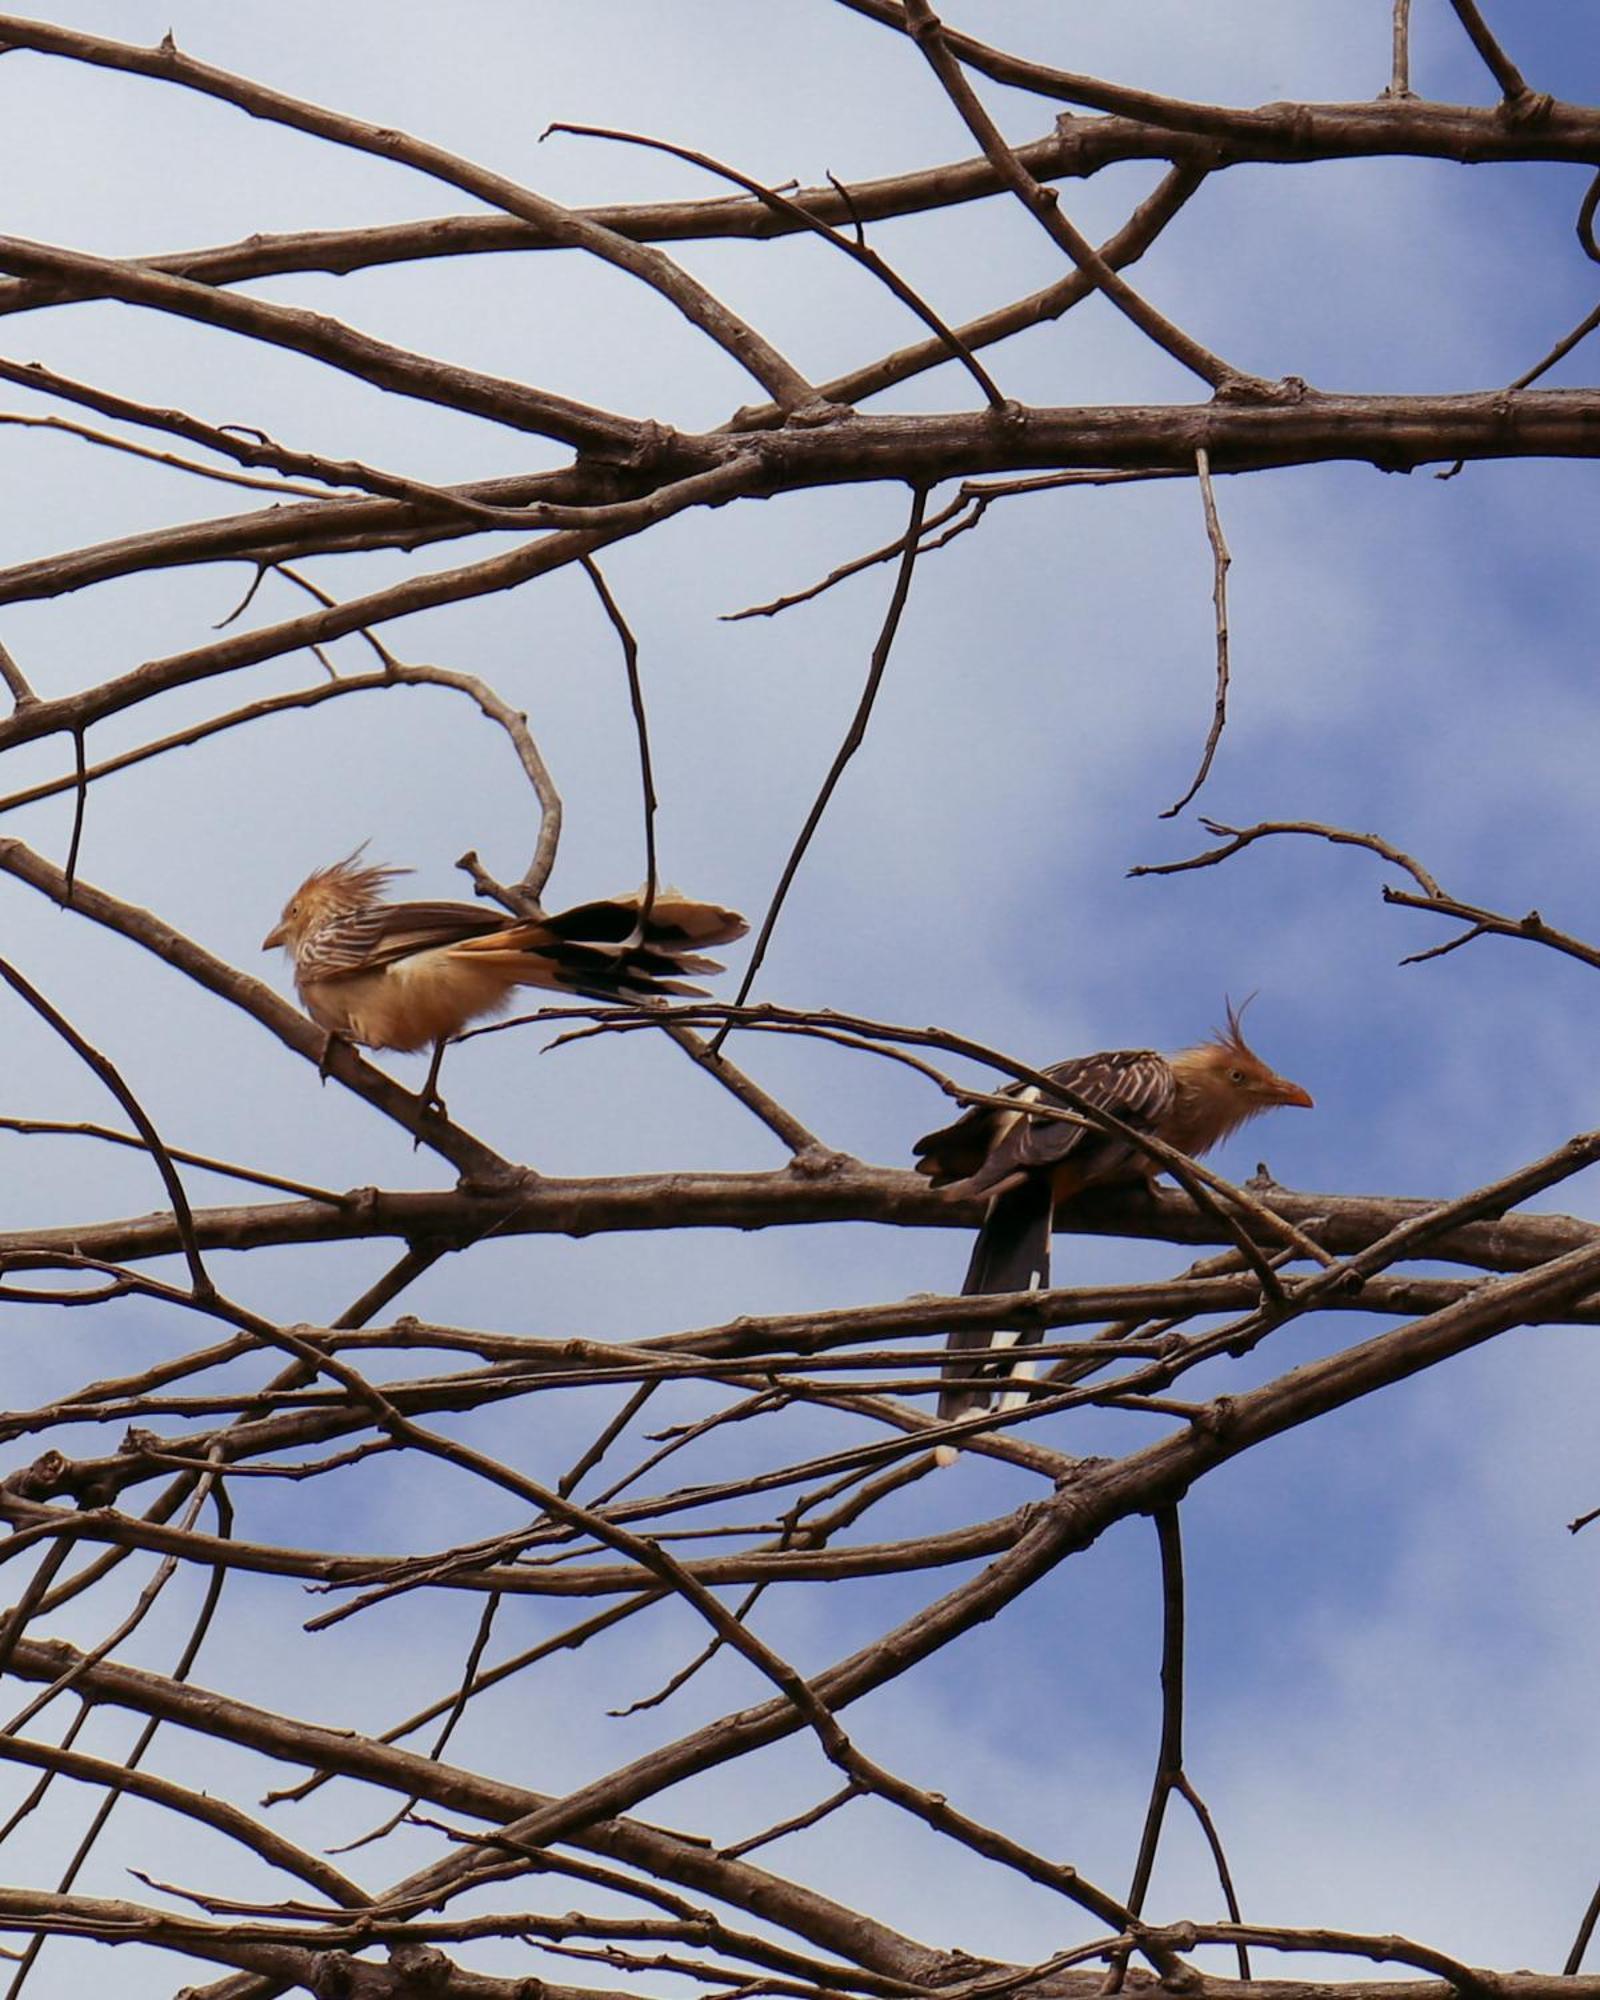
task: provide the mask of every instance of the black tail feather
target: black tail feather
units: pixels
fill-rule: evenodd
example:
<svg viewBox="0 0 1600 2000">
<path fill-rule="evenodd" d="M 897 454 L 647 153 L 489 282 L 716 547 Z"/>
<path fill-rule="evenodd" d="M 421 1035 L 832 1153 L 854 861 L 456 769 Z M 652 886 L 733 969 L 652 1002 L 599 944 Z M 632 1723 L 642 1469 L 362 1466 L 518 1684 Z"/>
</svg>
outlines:
<svg viewBox="0 0 1600 2000">
<path fill-rule="evenodd" d="M 544 918 L 545 929 L 561 939 L 595 944 L 620 943 L 632 938 L 647 947 L 674 953 L 680 947 L 730 944 L 745 934 L 748 927 L 740 913 L 719 906 L 694 900 L 664 886 L 656 895 L 641 940 L 638 935 L 642 894 L 598 900 Z"/>
<path fill-rule="evenodd" d="M 632 1001 L 675 996 L 701 997 L 705 990 L 684 977 L 721 972 L 722 962 L 704 955 L 696 947 L 734 942 L 747 928 L 739 913 L 689 899 L 674 889 L 660 890 L 640 934 L 641 897 L 637 895 L 591 902 L 542 919 L 532 945 L 563 985 L 592 999 Z"/>
<path fill-rule="evenodd" d="M 962 1289 L 966 1295 L 1034 1290 L 1049 1284 L 1053 1195 L 1049 1175 L 1033 1174 L 995 1196 L 977 1236 Z M 1042 1329 L 1021 1329 L 1013 1340 L 997 1351 L 998 1335 L 987 1330 L 957 1330 L 948 1337 L 949 1358 L 942 1371 L 948 1381 L 983 1375 L 1002 1381 L 1012 1373 L 1018 1348 L 1040 1343 Z M 991 1405 L 991 1392 L 961 1385 L 940 1390 L 938 1416 L 945 1421 Z"/>
</svg>

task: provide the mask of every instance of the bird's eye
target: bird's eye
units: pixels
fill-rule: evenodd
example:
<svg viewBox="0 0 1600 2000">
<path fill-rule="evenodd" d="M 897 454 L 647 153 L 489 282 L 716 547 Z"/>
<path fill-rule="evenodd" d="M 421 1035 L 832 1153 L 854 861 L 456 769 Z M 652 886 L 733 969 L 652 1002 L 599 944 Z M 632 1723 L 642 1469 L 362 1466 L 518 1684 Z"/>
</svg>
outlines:
<svg viewBox="0 0 1600 2000">
<path fill-rule="evenodd" d="M 1229 1070 L 1228 1079 L 1233 1085 L 1241 1085 L 1245 1080 L 1244 1072 L 1237 1068 Z"/>
</svg>

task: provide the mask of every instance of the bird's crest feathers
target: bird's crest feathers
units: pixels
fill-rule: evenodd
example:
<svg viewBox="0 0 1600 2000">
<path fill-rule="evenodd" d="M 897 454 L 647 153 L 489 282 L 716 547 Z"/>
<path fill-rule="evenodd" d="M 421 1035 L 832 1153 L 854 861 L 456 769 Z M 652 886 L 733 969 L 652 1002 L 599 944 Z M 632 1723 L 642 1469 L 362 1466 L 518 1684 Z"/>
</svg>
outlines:
<svg viewBox="0 0 1600 2000">
<path fill-rule="evenodd" d="M 388 884 L 413 872 L 410 868 L 379 864 L 360 865 L 368 843 L 363 842 L 347 856 L 313 872 L 298 889 L 290 902 L 314 906 L 319 917 L 325 913 L 344 915 L 364 910 L 377 901 Z"/>
<path fill-rule="evenodd" d="M 1259 1063 L 1259 1059 L 1243 1037 L 1241 1022 L 1243 1014 L 1257 995 L 1252 991 L 1236 1008 L 1230 999 L 1225 998 L 1225 1026 L 1212 1032 L 1207 1045 L 1215 1047 L 1227 1054 Z"/>
<path fill-rule="evenodd" d="M 280 943 L 293 953 L 308 935 L 340 919 L 364 912 L 378 903 L 387 884 L 409 873 L 410 869 L 376 864 L 361 865 L 367 842 L 363 842 L 344 858 L 313 871 L 287 901 L 278 924 L 268 936 L 264 949 Z"/>
<path fill-rule="evenodd" d="M 1208 1149 L 1239 1124 L 1275 1106 L 1294 1105 L 1310 1108 L 1313 1100 L 1303 1088 L 1275 1072 L 1244 1040 L 1240 1018 L 1252 995 L 1237 1007 L 1226 1001 L 1226 1024 L 1203 1043 L 1172 1056 L 1171 1067 L 1189 1101 L 1184 1136 L 1192 1142 L 1182 1148 L 1192 1152 Z"/>
</svg>

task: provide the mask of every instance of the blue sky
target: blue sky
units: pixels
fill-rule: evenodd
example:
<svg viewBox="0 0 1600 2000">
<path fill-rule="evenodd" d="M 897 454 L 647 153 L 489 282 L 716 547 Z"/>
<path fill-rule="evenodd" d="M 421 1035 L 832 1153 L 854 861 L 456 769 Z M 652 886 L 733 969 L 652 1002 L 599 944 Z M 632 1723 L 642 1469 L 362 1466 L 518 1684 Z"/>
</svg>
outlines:
<svg viewBox="0 0 1600 2000">
<path fill-rule="evenodd" d="M 1384 833 L 1464 897 L 1600 935 L 1594 878 L 1596 577 L 1589 465 L 1476 464 L 1451 482 L 1336 465 L 1217 482 L 1232 564 L 1233 719 L 1194 811 L 1156 818 L 1189 781 L 1211 710 L 1210 552 L 1189 483 L 1011 499 L 920 571 L 871 730 L 806 861 L 759 983 L 766 998 L 947 1025 L 1034 1059 L 1202 1036 L 1233 997 L 1258 989 L 1251 1034 L 1319 1109 L 1250 1129 L 1218 1162 L 1304 1187 L 1449 1196 L 1598 1123 L 1592 972 L 1492 940 L 1420 968 L 1396 962 L 1445 935 L 1433 920 L 1383 907 L 1375 857 L 1285 841 L 1209 873 L 1130 882 L 1125 870 L 1206 844 L 1194 819 L 1316 818 Z M 1402 1932 L 1496 1965 L 1559 1963 L 1600 1864 L 1591 1715 L 1600 1539 L 1563 1528 L 1600 1498 L 1592 1334 L 1526 1331 L 1223 1469 L 1190 1499 L 1192 1774 L 1219 1814 L 1247 1915 Z M 190 53 L 454 147 L 573 204 L 716 192 L 676 162 L 539 131 L 585 118 L 697 144 L 771 180 L 871 177 L 971 150 L 911 48 L 837 8 L 549 4 L 61 3 L 53 19 Z M 1369 162 L 1218 175 L 1133 276 L 1166 311 L 1244 367 L 1343 390 L 1482 389 L 1514 378 L 1592 306 L 1594 273 L 1573 236 L 1580 171 Z M 644 650 L 668 874 L 689 889 L 759 911 L 853 708 L 889 583 L 876 571 L 777 621 L 717 622 L 897 533 L 906 501 L 893 489 L 800 495 L 681 520 L 604 560 Z M 503 743 L 441 697 L 419 690 L 282 719 L 109 781 L 90 802 L 82 870 L 254 972 L 260 937 L 305 870 L 367 838 L 431 894 L 458 894 L 461 849 L 515 874 L 533 839 L 528 798 Z M 1117 1888 L 1126 1884 L 1154 1748 L 1159 1605 L 1150 1525 L 1134 1521 L 853 1721 L 869 1751 Z M 449 190 L 151 85 L 13 53 L 0 62 L 0 168 L 12 232 L 121 254 L 463 209 Z M 7 953 L 119 1060 L 169 1139 L 337 1184 L 427 1185 L 436 1168 L 266 1038 L 125 946 L 0 881 Z M 467 1324 L 623 1338 L 727 1317 L 954 1287 L 966 1252 L 956 1235 L 859 1229 L 503 1243 L 424 1279 L 409 1309 Z M 686 428 L 721 422 L 750 387 L 649 294 L 567 256 L 272 281 L 259 289 L 435 353 Z M 133 308 L 97 304 L 10 319 L 3 352 L 313 448 L 449 480 L 552 462 L 548 448 Z M 392 626 L 401 654 L 470 668 L 524 705 L 568 805 L 556 899 L 610 892 L 642 873 L 631 731 L 614 639 L 579 577 Z M 1374 97 L 1389 77 L 1388 7 L 1250 0 L 1220 6 L 1079 4 L 953 9 L 956 24 L 1061 65 L 1229 103 Z M 454 1053 L 451 1109 L 492 1141 L 554 1173 L 777 1165 L 774 1143 L 671 1051 L 628 1040 L 548 1054 L 517 1033 Z M 651 1717 L 606 1721 L 699 1645 L 688 1616 L 663 1612 L 604 1663 L 585 1654 L 484 1704 L 459 1754 L 504 1755 L 531 1784 L 572 1783 L 761 1693 L 744 1667 L 720 1666 Z M 1080 1934 L 1075 1916 L 878 1809 L 859 1808 L 778 1853 L 804 1877 L 937 1943 L 1040 1957 Z M 447 1606 L 423 1633 L 392 1609 L 306 1640 L 296 1586 L 241 1580 L 250 1616 L 211 1642 L 199 1678 L 353 1720 L 381 1677 L 385 1721 L 451 1681 L 477 1606 Z M 166 572 L 3 612 L 0 637 L 51 693 L 202 641 L 248 580 L 237 567 Z M 243 503 L 57 435 L 2 427 L 4 563 Z M 816 245 L 699 245 L 682 258 L 819 377 L 917 335 L 889 299 Z M 874 241 L 953 319 L 1050 282 L 1059 260 L 1017 210 L 996 201 L 875 229 Z M 941 1106 L 914 1077 L 841 1051 L 747 1042 L 741 1057 L 831 1143 L 896 1162 Z M 1037 403 L 1191 400 L 1191 381 L 1095 301 L 987 356 L 1007 393 Z M 245 1495 L 254 1531 L 368 1548 L 453 1539 L 493 1519 L 476 1489 L 418 1493 L 383 1462 L 342 1477 L 337 1522 L 317 1487 Z M 13 1308 L 10 1401 L 38 1400 L 190 1334 L 156 1312 L 64 1320 Z M 7 1138 L 15 1225 L 155 1207 L 150 1171 L 81 1143 Z M 780 1596 L 764 1630 L 811 1667 L 939 1590 L 937 1579 Z M 734 1835 L 832 1789 L 810 1747 L 792 1743 L 660 1810 Z M 1561 0 L 1493 9 L 1532 84 L 1578 99 L 1600 88 L 1600 29 Z M 385 1251 L 268 1255 L 222 1280 L 265 1309 L 316 1322 L 349 1301 Z M 103 1118 L 94 1083 L 12 1007 L 7 1111 Z M 1418 0 L 1414 84 L 1426 96 L 1488 103 L 1493 89 L 1442 0 Z M 1022 1476 L 967 1465 L 884 1511 L 885 1536 L 1016 1504 Z M 572 1457 L 579 1419 L 557 1400 L 473 1429 L 544 1476 Z M 1181 1818 L 1151 1909 L 1206 1917 L 1216 1891 Z M 1125 166 L 1062 195 L 1083 228 L 1114 228 L 1158 174 Z M 1069 1278 L 1174 1269 L 1173 1252 L 1073 1240 L 1059 1260 Z M 380 1810 L 349 1787 L 284 1824 L 309 1845 L 361 1830 Z M 121 1894 L 149 1822 L 123 1807 L 83 1886 Z M 157 1767 L 263 1789 L 254 1761 L 169 1737 Z M 155 1872 L 261 1893 L 261 1878 L 186 1837 Z M 1044 1433 L 1068 1449 L 1111 1453 L 1152 1434 L 1146 1421 L 1077 1416 Z M 96 732 L 95 754 L 211 711 L 206 688 Z M 460 554 L 360 557 L 319 574 L 345 596 Z M 1352 1334 L 1325 1321 L 1278 1336 L 1237 1376 L 1252 1380 Z M 950 368 L 884 396 L 884 410 L 966 407 L 968 383 Z M 55 802 L 5 825 L 59 858 L 71 813 Z M 1050 108 L 984 85 L 1012 137 L 1044 132 Z M 6 789 L 63 768 L 60 742 L 13 754 Z M 129 1995 L 170 1991 L 170 1968 L 117 1959 Z M 301 684 L 297 660 L 254 671 L 251 694 Z M 507 1614 L 508 1647 L 556 1619 L 528 1605 Z M 375 1884 L 408 1866 L 405 1836 L 371 1862 Z M 170 1659 L 178 1610 L 134 1655 Z M 1549 380 L 1593 382 L 1592 346 Z M 281 583 L 263 589 L 264 617 L 298 608 Z M 1596 1213 L 1590 1178 L 1557 1205 Z"/>
</svg>

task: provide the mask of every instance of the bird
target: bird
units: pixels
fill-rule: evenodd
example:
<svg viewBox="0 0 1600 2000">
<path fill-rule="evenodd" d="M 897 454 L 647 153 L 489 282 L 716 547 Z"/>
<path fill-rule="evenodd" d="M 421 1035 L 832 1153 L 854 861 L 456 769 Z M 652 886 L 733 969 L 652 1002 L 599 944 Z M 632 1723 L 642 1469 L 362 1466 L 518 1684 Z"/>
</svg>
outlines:
<svg viewBox="0 0 1600 2000">
<path fill-rule="evenodd" d="M 466 1026 L 500 1010 L 519 986 L 537 986 L 605 1001 L 638 1002 L 705 991 L 683 977 L 723 969 L 696 948 L 732 943 L 748 930 L 740 913 L 661 887 L 647 905 L 644 892 L 582 904 L 557 914 L 517 918 L 450 901 L 387 901 L 385 888 L 410 870 L 364 861 L 364 845 L 345 858 L 312 872 L 289 899 L 261 949 L 283 948 L 292 959 L 294 983 L 306 1013 L 332 1037 L 374 1048 L 411 1052 L 433 1045 L 435 1059 L 422 1096 L 432 1102 L 443 1046 Z"/>
<path fill-rule="evenodd" d="M 1051 1227 L 1055 1214 L 1087 1189 L 1141 1182 L 1153 1186 L 1161 1164 L 1128 1139 L 1072 1121 L 1031 1116 L 1024 1107 L 1047 1098 L 1037 1085 L 1014 1084 L 1000 1094 L 1017 1100 L 1016 1110 L 985 1104 L 915 1142 L 916 1168 L 937 1186 L 990 1197 L 962 1289 L 964 1295 L 1037 1289 L 1049 1284 Z M 1245 1122 L 1279 1106 L 1313 1107 L 1307 1090 L 1273 1071 L 1244 1041 L 1238 1009 L 1227 1003 L 1226 1026 L 1199 1044 L 1168 1055 L 1146 1049 L 1109 1051 L 1068 1059 L 1040 1072 L 1087 1102 L 1192 1157 L 1205 1154 Z M 987 1357 L 990 1351 L 1040 1343 L 1044 1332 L 1038 1327 L 1011 1333 L 959 1329 L 949 1335 L 937 1415 L 947 1421 L 990 1407 L 993 1392 L 971 1378 L 1032 1376 L 1031 1363 Z M 1001 1410 L 1023 1401 L 1026 1392 L 1008 1391 L 1000 1397 Z M 945 1446 L 939 1455 L 946 1464 L 956 1453 Z"/>
</svg>

